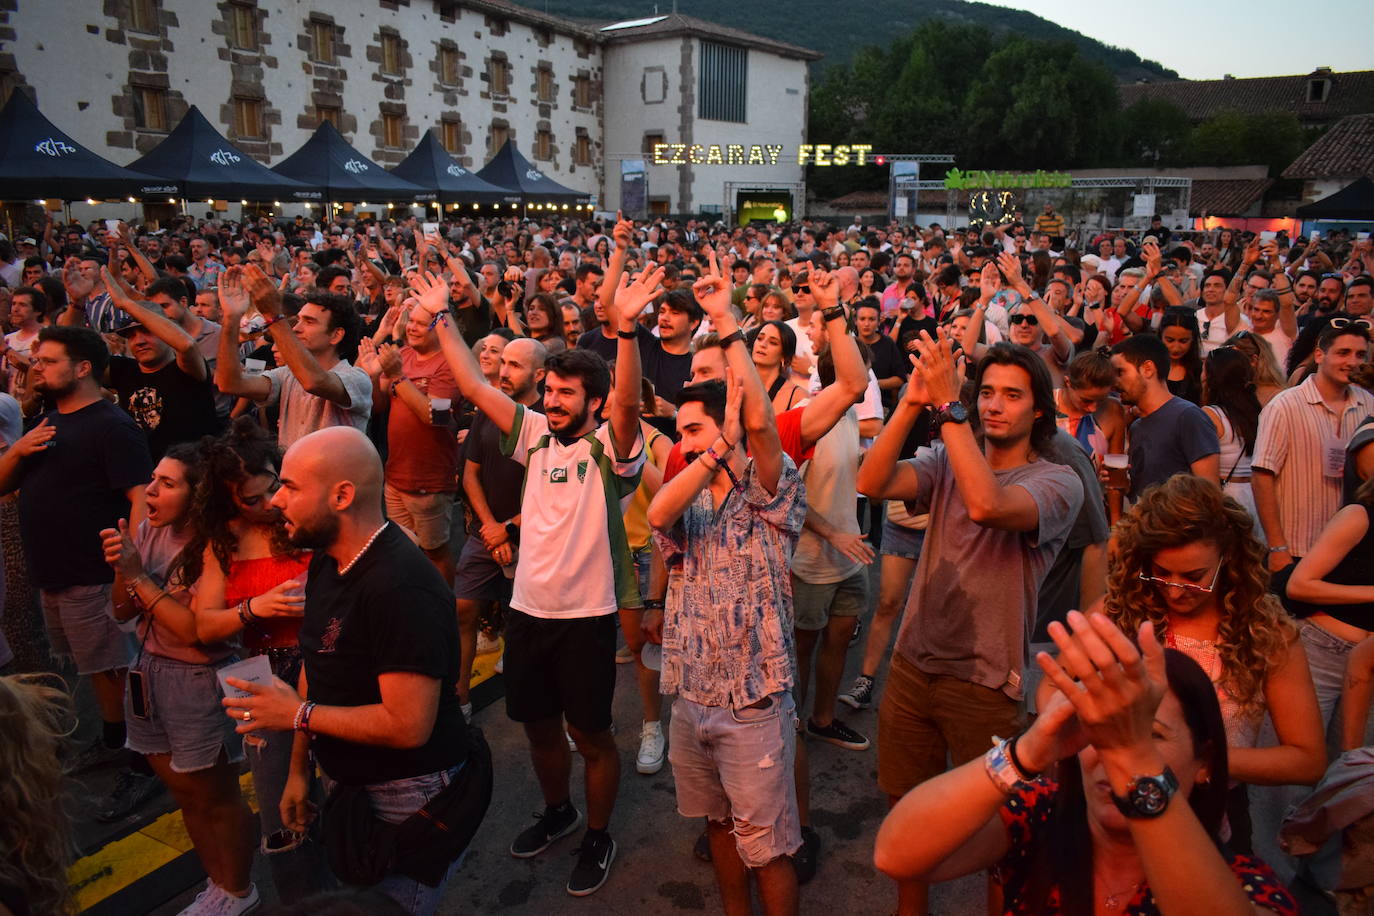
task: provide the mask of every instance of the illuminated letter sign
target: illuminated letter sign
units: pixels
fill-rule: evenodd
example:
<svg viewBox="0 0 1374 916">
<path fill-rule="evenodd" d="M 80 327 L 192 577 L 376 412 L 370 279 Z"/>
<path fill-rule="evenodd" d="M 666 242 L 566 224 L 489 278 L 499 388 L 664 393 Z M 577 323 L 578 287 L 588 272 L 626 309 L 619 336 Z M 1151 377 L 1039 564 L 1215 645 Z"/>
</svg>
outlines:
<svg viewBox="0 0 1374 916">
<path fill-rule="evenodd" d="M 1072 178 L 1069 173 L 1047 172 L 1040 170 L 1030 173 L 992 172 L 975 170 L 965 171 L 956 168 L 948 171 L 945 177 L 945 187 L 950 190 L 971 189 L 971 190 L 1028 188 L 1062 188 L 1071 186 Z"/>
</svg>

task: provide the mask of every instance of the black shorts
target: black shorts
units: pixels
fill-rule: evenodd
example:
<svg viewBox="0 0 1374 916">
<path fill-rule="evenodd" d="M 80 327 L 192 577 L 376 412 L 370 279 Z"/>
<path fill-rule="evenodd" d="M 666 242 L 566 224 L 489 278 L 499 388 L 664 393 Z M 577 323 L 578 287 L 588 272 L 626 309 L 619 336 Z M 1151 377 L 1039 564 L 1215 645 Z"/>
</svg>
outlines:
<svg viewBox="0 0 1374 916">
<path fill-rule="evenodd" d="M 616 679 L 617 614 L 571 619 L 538 618 L 513 609 L 506 616 L 504 674 L 507 714 L 513 721 L 531 723 L 562 715 L 576 729 L 588 733 L 608 730 L 612 723 L 612 703 Z"/>
</svg>

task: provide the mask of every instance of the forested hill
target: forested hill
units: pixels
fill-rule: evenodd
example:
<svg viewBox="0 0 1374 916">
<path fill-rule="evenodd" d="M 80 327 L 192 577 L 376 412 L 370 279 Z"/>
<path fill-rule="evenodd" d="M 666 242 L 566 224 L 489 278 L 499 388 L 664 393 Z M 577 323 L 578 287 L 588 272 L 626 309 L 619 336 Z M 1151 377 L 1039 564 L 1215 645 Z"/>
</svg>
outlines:
<svg viewBox="0 0 1374 916">
<path fill-rule="evenodd" d="M 737 0 L 678 0 L 677 12 L 816 50 L 826 56 L 816 64 L 818 73 L 836 64 L 850 62 L 858 50 L 868 46 L 884 46 L 928 20 L 937 19 L 1015 33 L 1030 39 L 1073 42 L 1087 60 L 1101 62 L 1120 81 L 1174 79 L 1178 74 L 1127 49 L 1110 46 L 1029 12 L 964 0 L 872 0 L 856 4 L 839 4 L 831 0 L 790 0 L 780 3 L 742 3 Z M 573 19 L 603 23 L 671 12 L 674 0 L 515 0 L 522 5 Z M 1122 18 L 1122 38 L 1128 38 L 1131 30 L 1127 16 Z M 1085 5 L 1085 15 L 1102 16 L 1099 9 Z"/>
</svg>

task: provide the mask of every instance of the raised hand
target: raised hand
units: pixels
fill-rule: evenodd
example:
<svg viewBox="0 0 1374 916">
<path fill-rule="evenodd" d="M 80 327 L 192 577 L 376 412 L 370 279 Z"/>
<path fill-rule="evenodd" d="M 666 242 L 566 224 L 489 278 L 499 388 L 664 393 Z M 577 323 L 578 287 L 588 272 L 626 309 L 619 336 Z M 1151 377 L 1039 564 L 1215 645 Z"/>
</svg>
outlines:
<svg viewBox="0 0 1374 916">
<path fill-rule="evenodd" d="M 931 405 L 941 405 L 959 400 L 962 385 L 958 365 L 953 353 L 952 344 L 945 330 L 940 328 L 938 341 L 926 331 L 921 331 L 917 347 L 919 355 L 913 362 L 914 368 L 913 376 L 919 375 Z"/>
<path fill-rule="evenodd" d="M 376 350 L 379 365 L 383 375 L 394 380 L 401 379 L 403 371 L 402 359 L 399 348 L 395 345 L 390 343 L 384 343 Z"/>
<path fill-rule="evenodd" d="M 422 273 L 418 271 L 411 279 L 411 289 L 418 307 L 431 318 L 449 309 L 450 287 L 437 273 L 427 271 Z"/>
<path fill-rule="evenodd" d="M 104 555 L 107 563 L 117 572 L 121 574 L 127 582 L 131 582 L 145 573 L 141 558 L 130 534 L 127 519 L 119 518 L 117 524 L 117 528 L 103 529 L 100 533 Z"/>
<path fill-rule="evenodd" d="M 1147 271 L 1150 276 L 1156 276 L 1161 272 L 1163 260 L 1159 245 L 1154 242 L 1145 242 L 1141 248 L 1141 254 L 1147 265 Z"/>
<path fill-rule="evenodd" d="M 617 248 L 627 249 L 632 248 L 634 226 L 633 221 L 624 219 L 621 211 L 617 211 L 617 220 L 612 232 L 612 237 Z"/>
<path fill-rule="evenodd" d="M 1001 287 L 1001 277 L 995 264 L 990 261 L 984 264 L 979 276 L 980 299 L 984 302 L 988 302 L 997 294 Z"/>
<path fill-rule="evenodd" d="M 997 264 L 1006 280 L 1007 285 L 1014 291 L 1021 295 L 1022 299 L 1027 298 L 1030 291 L 1029 285 L 1026 281 L 1018 257 L 1010 252 L 1002 251 L 997 257 Z"/>
<path fill-rule="evenodd" d="M 837 278 L 830 272 L 814 266 L 810 271 L 809 278 L 809 284 L 816 307 L 822 310 L 835 306 L 839 303 L 839 284 Z"/>
<path fill-rule="evenodd" d="M 260 314 L 269 319 L 275 318 L 282 313 L 282 296 L 277 286 L 257 265 L 249 264 L 243 267 L 243 283 L 250 297 L 252 304 Z"/>
<path fill-rule="evenodd" d="M 62 282 L 68 296 L 69 302 L 75 303 L 86 298 L 93 292 L 95 284 L 93 280 L 87 278 L 82 274 L 79 259 L 72 257 L 65 262 L 62 273 Z"/>
<path fill-rule="evenodd" d="M 243 284 L 243 267 L 234 266 L 226 269 L 220 276 L 218 284 L 218 296 L 226 326 L 237 330 L 238 324 L 251 307 L 252 301 L 248 290 Z"/>
<path fill-rule="evenodd" d="M 622 277 L 621 286 L 616 290 L 613 303 L 615 310 L 619 314 L 623 324 L 633 325 L 647 304 L 654 299 L 661 289 L 661 281 L 664 275 L 664 268 L 657 266 L 652 266 L 641 272 L 631 281 L 626 277 Z"/>
<path fill-rule="evenodd" d="M 1061 652 L 1056 659 L 1041 651 L 1036 659 L 1050 680 L 1073 705 L 1085 739 L 1102 753 L 1152 748 L 1152 722 L 1167 688 L 1163 650 L 1154 635 L 1152 622 L 1143 623 L 1138 634 L 1139 648 L 1103 614 L 1095 613 L 1089 617 L 1072 610 L 1067 617 L 1071 630 L 1056 621 L 1048 630 Z"/>
<path fill-rule="evenodd" d="M 728 315 L 731 307 L 731 289 L 729 280 L 725 277 L 720 268 L 720 264 L 714 252 L 708 252 L 710 266 L 692 286 L 693 295 L 714 324 Z"/>
<path fill-rule="evenodd" d="M 362 337 L 359 342 L 358 354 L 355 365 L 366 373 L 370 377 L 375 380 L 381 376 L 381 366 L 376 345 L 371 337 Z"/>
<path fill-rule="evenodd" d="M 1249 267 L 1258 261 L 1261 253 L 1260 248 L 1260 241 L 1257 235 L 1246 247 L 1243 252 L 1242 261 L 1244 266 Z"/>
<path fill-rule="evenodd" d="M 279 584 L 267 592 L 252 599 L 251 610 L 255 616 L 269 618 L 279 617 L 292 618 L 302 618 L 304 613 L 305 594 L 303 584 L 298 579 L 290 579 Z"/>
<path fill-rule="evenodd" d="M 721 427 L 721 436 L 729 445 L 736 446 L 741 444 L 744 433 L 742 423 L 743 383 L 737 378 L 733 370 L 727 367 L 725 380 L 727 389 L 727 398 L 723 423 Z"/>
</svg>

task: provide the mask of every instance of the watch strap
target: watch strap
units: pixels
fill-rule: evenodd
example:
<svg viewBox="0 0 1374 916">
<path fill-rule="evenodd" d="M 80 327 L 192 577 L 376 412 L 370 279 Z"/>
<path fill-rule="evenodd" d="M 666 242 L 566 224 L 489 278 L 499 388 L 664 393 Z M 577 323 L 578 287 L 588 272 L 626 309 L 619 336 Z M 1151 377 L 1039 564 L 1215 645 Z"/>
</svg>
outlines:
<svg viewBox="0 0 1374 916">
<path fill-rule="evenodd" d="M 743 341 L 744 335 L 742 331 L 738 329 L 737 330 L 719 339 L 719 345 L 722 350 L 726 350 L 730 346 L 736 342 Z"/>
<path fill-rule="evenodd" d="M 631 331 L 617 330 L 617 336 L 622 339 L 633 340 L 638 340 L 638 333 L 635 331 Z"/>
<path fill-rule="evenodd" d="M 835 305 L 822 310 L 823 319 L 827 322 L 838 318 L 843 318 L 847 316 L 843 305 Z"/>
</svg>

